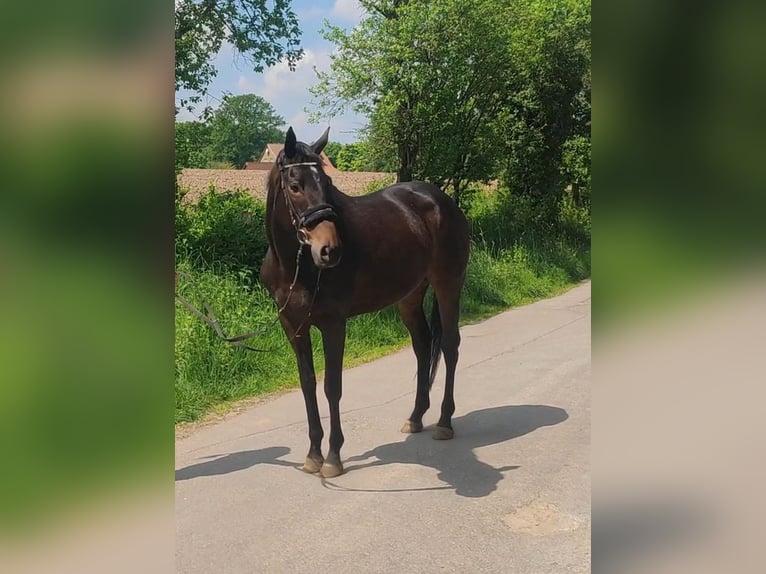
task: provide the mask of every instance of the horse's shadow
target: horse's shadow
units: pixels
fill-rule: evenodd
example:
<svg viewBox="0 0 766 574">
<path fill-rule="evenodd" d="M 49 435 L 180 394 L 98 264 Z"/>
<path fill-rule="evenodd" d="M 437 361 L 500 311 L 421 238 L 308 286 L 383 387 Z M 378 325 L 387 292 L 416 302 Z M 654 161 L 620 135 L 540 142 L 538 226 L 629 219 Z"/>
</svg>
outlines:
<svg viewBox="0 0 766 574">
<path fill-rule="evenodd" d="M 282 446 L 243 451 L 222 455 L 212 455 L 204 458 L 211 459 L 175 471 L 175 481 L 182 481 L 203 476 L 221 475 L 246 469 L 259 464 L 267 464 L 299 468 L 299 464 L 279 459 L 290 453 L 290 448 Z"/>
<path fill-rule="evenodd" d="M 428 427 L 421 433 L 408 435 L 405 440 L 379 446 L 363 454 L 348 458 L 345 462 L 372 461 L 346 466 L 346 472 L 355 472 L 365 468 L 395 463 L 423 465 L 437 470 L 439 479 L 450 486 L 430 488 L 426 490 L 453 489 L 457 495 L 469 497 L 484 497 L 494 491 L 506 471 L 518 469 L 519 465 L 508 465 L 496 468 L 478 459 L 474 452 L 476 448 L 497 444 L 525 435 L 541 427 L 555 425 L 568 419 L 566 411 L 560 408 L 546 405 L 520 405 L 495 407 L 478 410 L 453 419 L 455 438 L 448 441 L 436 441 L 431 439 Z M 348 490 L 338 483 L 331 483 L 332 487 Z"/>
<path fill-rule="evenodd" d="M 403 440 L 379 446 L 367 452 L 346 459 L 345 471 L 355 473 L 361 469 L 390 464 L 412 464 L 430 467 L 438 470 L 438 478 L 447 485 L 413 489 L 418 490 L 435 490 L 450 489 L 459 495 L 469 497 L 484 497 L 494 491 L 506 471 L 517 469 L 519 465 L 507 465 L 496 468 L 478 459 L 474 449 L 504 442 L 527 434 L 541 427 L 555 425 L 568 419 L 566 411 L 560 408 L 546 405 L 519 405 L 481 409 L 453 419 L 455 438 L 448 441 L 431 440 L 429 429 L 421 433 L 409 435 Z M 199 477 L 221 475 L 239 471 L 263 464 L 299 468 L 301 464 L 281 459 L 291 452 L 287 446 L 276 446 L 205 457 L 205 461 L 175 471 L 175 481 L 183 481 Z M 337 482 L 324 481 L 325 486 L 341 490 L 360 490 L 381 491 L 385 490 L 349 488 Z"/>
</svg>

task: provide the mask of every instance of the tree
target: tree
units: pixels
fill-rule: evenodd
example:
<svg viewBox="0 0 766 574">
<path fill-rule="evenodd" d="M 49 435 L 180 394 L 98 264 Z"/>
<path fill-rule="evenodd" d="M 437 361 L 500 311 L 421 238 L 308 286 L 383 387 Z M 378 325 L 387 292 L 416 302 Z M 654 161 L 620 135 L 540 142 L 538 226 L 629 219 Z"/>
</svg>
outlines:
<svg viewBox="0 0 766 574">
<path fill-rule="evenodd" d="M 229 44 L 248 61 L 254 71 L 259 72 L 285 58 L 292 69 L 303 53 L 299 48 L 300 28 L 297 18 L 290 5 L 290 0 L 273 0 L 267 4 L 264 0 L 177 0 L 175 7 L 175 91 L 187 90 L 195 94 L 180 102 L 181 106 L 190 109 L 201 100 L 201 96 L 217 72 L 210 60 L 218 53 L 225 42 Z"/>
<path fill-rule="evenodd" d="M 360 144 L 347 144 L 342 147 L 338 153 L 336 167 L 342 171 L 363 171 L 364 167 L 363 164 L 364 160 L 362 148 Z"/>
<path fill-rule="evenodd" d="M 383 153 L 375 146 L 371 140 L 367 139 L 355 143 L 347 144 L 342 144 L 335 142 L 331 142 L 326 145 L 324 152 L 332 162 L 335 167 L 342 171 L 392 172 L 396 170 L 396 160 L 390 156 L 390 146 L 386 147 Z"/>
<path fill-rule="evenodd" d="M 532 203 L 536 219 L 549 222 L 555 220 L 559 201 L 568 182 L 561 176 L 567 172 L 566 160 L 571 169 L 587 162 L 589 171 L 590 109 L 590 3 L 586 0 L 537 0 L 525 6 L 525 17 L 512 26 L 511 56 L 521 79 L 516 89 L 510 92 L 507 105 L 496 125 L 498 140 L 504 144 L 502 178 L 512 193 L 526 196 Z"/>
<path fill-rule="evenodd" d="M 338 154 L 344 145 L 337 142 L 328 142 L 323 150 L 325 154 L 332 163 L 333 165 L 337 167 L 337 158 Z"/>
<path fill-rule="evenodd" d="M 211 131 L 209 126 L 201 122 L 176 122 L 175 127 L 175 143 L 176 165 L 181 168 L 206 168 L 210 160 L 210 141 Z"/>
<path fill-rule="evenodd" d="M 457 200 L 466 182 L 489 178 L 493 167 L 493 148 L 485 145 L 489 124 L 503 103 L 502 96 L 508 83 L 507 46 L 507 11 L 500 0 L 479 0 L 472 2 L 457 0 L 406 1 L 398 0 L 361 1 L 370 15 L 349 33 L 339 27 L 327 27 L 325 37 L 339 46 L 329 73 L 322 74 L 314 92 L 330 115 L 341 108 L 339 103 L 346 103 L 371 118 L 370 139 L 377 142 L 392 141 L 396 147 L 398 180 L 427 179 L 451 187 Z"/>
<path fill-rule="evenodd" d="M 326 114 L 333 115 L 348 106 L 369 117 L 368 139 L 371 149 L 384 155 L 393 151 L 397 158 L 397 180 L 428 179 L 451 189 L 457 202 L 467 182 L 486 180 L 504 173 L 504 181 L 515 192 L 527 194 L 550 215 L 549 206 L 555 205 L 563 189 L 561 180 L 563 144 L 577 133 L 576 97 L 583 92 L 583 83 L 590 66 L 590 5 L 588 0 L 533 0 L 510 3 L 505 0 L 361 0 L 369 15 L 351 33 L 337 27 L 326 27 L 324 36 L 338 46 L 329 72 L 323 73 L 313 91 Z"/>
<path fill-rule="evenodd" d="M 259 96 L 252 94 L 235 96 L 225 96 L 221 106 L 213 113 L 210 123 L 210 146 L 213 159 L 231 162 L 238 168 L 244 167 L 245 162 L 250 160 L 262 152 L 268 142 L 282 141 L 284 137 L 283 127 L 285 122 L 268 102 Z"/>
<path fill-rule="evenodd" d="M 565 182 L 571 185 L 573 201 L 575 205 L 590 207 L 591 175 L 591 135 L 590 131 L 591 119 L 591 75 L 589 66 L 583 81 L 582 89 L 575 100 L 574 111 L 575 125 L 571 135 L 563 145 L 562 162 L 562 175 Z M 590 51 L 589 45 L 586 51 L 589 57 Z"/>
</svg>

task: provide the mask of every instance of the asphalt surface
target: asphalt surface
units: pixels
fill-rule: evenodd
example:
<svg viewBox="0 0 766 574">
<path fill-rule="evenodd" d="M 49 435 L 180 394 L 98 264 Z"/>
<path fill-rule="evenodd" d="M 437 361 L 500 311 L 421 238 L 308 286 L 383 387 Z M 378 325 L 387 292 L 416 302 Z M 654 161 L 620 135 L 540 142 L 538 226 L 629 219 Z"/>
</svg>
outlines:
<svg viewBox="0 0 766 574">
<path fill-rule="evenodd" d="M 590 572 L 590 282 L 586 282 L 560 296 L 503 313 L 481 323 L 463 327 L 455 393 L 454 440 L 432 441 L 430 430 L 438 418 L 443 386 L 443 364 L 433 388 L 424 432 L 407 436 L 398 431 L 413 407 L 415 362 L 411 348 L 345 372 L 341 407 L 345 444 L 341 454 L 347 473 L 329 481 L 299 471 L 309 447 L 304 403 L 298 390 L 253 407 L 222 422 L 202 427 L 176 443 L 176 571 L 183 573 L 408 573 L 479 572 L 532 574 Z M 320 385 L 318 389 L 325 430 L 325 450 L 328 432 L 327 405 Z"/>
</svg>

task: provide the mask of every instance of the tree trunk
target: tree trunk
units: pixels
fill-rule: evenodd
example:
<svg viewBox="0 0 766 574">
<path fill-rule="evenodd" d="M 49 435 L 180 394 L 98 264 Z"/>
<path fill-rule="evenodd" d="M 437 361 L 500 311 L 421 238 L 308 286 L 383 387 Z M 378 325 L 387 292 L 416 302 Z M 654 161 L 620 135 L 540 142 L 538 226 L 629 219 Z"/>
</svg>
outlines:
<svg viewBox="0 0 766 574">
<path fill-rule="evenodd" d="M 581 203 L 580 192 L 580 187 L 578 183 L 571 183 L 572 194 L 572 198 L 574 205 L 579 207 Z"/>
<path fill-rule="evenodd" d="M 453 196 L 456 203 L 459 208 L 460 206 L 461 193 L 460 184 L 460 180 L 456 178 L 453 182 L 453 186 L 454 194 Z"/>
<path fill-rule="evenodd" d="M 397 183 L 412 181 L 413 175 L 413 163 L 412 158 L 414 155 L 408 146 L 407 141 L 399 144 L 398 148 L 399 162 L 396 179 Z"/>
</svg>

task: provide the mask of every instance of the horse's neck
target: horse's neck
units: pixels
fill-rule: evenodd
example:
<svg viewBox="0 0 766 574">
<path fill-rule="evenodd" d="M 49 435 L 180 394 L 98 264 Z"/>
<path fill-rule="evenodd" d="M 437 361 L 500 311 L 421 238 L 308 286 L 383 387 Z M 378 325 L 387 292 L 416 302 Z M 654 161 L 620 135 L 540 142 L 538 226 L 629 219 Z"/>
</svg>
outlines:
<svg viewBox="0 0 766 574">
<path fill-rule="evenodd" d="M 349 197 L 336 187 L 330 178 L 328 178 L 330 181 L 330 187 L 329 185 L 330 193 L 330 200 L 337 208 Z"/>
<path fill-rule="evenodd" d="M 295 268 L 299 245 L 286 203 L 280 193 L 277 191 L 268 193 L 267 202 L 266 233 L 269 246 L 276 257 L 281 269 L 286 273 L 291 275 L 295 272 Z"/>
</svg>

